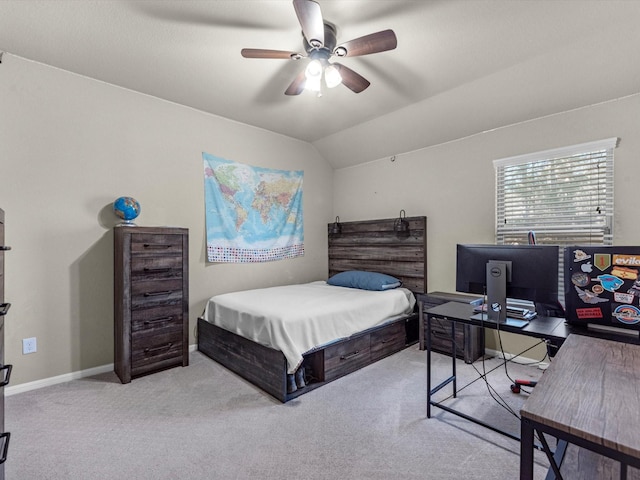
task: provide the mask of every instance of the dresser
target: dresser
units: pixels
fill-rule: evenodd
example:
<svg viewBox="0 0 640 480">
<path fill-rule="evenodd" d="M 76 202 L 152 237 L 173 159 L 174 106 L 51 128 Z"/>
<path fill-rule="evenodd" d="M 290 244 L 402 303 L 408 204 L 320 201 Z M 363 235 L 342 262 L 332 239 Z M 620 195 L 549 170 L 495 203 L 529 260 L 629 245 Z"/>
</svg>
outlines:
<svg viewBox="0 0 640 480">
<path fill-rule="evenodd" d="M 10 308 L 10 304 L 4 302 L 4 283 L 5 279 L 4 270 L 4 256 L 6 251 L 10 250 L 10 247 L 6 246 L 4 240 L 5 212 L 0 208 L 0 369 L 1 373 L 0 380 L 0 480 L 4 480 L 4 464 L 7 458 L 8 449 L 10 436 L 10 432 L 5 432 L 4 423 L 4 387 L 9 383 L 12 366 L 4 364 L 4 319 Z"/>
<path fill-rule="evenodd" d="M 122 383 L 128 383 L 134 378 L 169 368 L 188 365 L 188 325 L 189 321 L 188 302 L 188 229 L 172 227 L 153 227 L 119 226 L 114 228 L 114 360 L 115 371 Z"/>
<path fill-rule="evenodd" d="M 481 297 L 457 293 L 439 292 L 431 292 L 418 295 L 420 318 L 419 343 L 421 351 L 425 349 L 426 336 L 431 335 L 432 350 L 447 354 L 451 353 L 452 322 L 446 319 L 438 317 L 432 317 L 431 332 L 426 331 L 425 311 L 433 307 L 449 302 L 472 304 L 482 301 Z M 484 333 L 482 327 L 458 324 L 456 328 L 456 356 L 463 359 L 467 363 L 472 363 L 484 354 Z"/>
</svg>

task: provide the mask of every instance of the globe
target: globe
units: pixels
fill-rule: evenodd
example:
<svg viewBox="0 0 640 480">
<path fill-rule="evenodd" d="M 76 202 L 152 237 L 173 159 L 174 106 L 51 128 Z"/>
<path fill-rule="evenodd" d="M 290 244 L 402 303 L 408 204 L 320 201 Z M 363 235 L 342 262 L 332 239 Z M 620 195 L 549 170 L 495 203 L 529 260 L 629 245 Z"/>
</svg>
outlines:
<svg viewBox="0 0 640 480">
<path fill-rule="evenodd" d="M 125 196 L 116 199 L 113 204 L 113 209 L 115 214 L 124 221 L 121 225 L 135 226 L 133 220 L 140 214 L 141 208 L 138 201 L 131 197 Z"/>
</svg>

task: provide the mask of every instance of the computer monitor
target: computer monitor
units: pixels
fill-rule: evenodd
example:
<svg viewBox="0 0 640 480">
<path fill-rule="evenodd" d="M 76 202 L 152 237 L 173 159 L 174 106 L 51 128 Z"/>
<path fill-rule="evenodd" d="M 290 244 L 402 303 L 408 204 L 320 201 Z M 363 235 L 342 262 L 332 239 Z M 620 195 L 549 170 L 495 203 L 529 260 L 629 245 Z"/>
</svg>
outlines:
<svg viewBox="0 0 640 480">
<path fill-rule="evenodd" d="M 487 318 L 492 321 L 505 322 L 507 315 L 507 298 L 530 301 L 538 305 L 559 306 L 558 297 L 559 267 L 559 247 L 550 245 L 499 245 L 457 244 L 456 278 L 456 291 L 460 292 L 487 295 Z"/>
</svg>

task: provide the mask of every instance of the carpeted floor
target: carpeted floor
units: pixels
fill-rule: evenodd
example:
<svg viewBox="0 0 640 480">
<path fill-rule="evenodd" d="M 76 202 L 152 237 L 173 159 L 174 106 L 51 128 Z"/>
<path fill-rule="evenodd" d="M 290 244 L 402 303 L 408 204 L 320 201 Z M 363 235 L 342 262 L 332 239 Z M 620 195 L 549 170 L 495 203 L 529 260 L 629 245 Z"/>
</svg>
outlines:
<svg viewBox="0 0 640 480">
<path fill-rule="evenodd" d="M 191 479 L 371 479 L 463 479 L 501 480 L 518 478 L 520 443 L 436 408 L 431 419 L 426 419 L 426 376 L 425 353 L 414 346 L 291 401 L 284 405 L 198 352 L 191 353 L 191 365 L 154 374 L 123 385 L 110 373 L 6 397 L 6 428 L 12 435 L 6 470 L 7 480 L 72 479 Z M 483 381 L 476 381 L 448 403 L 518 434 L 519 420 L 492 400 Z M 513 394 L 503 367 L 489 374 L 489 382 L 517 413 L 527 394 Z M 512 378 L 539 378 L 542 370 L 510 363 L 508 368 Z M 435 353 L 434 378 L 439 381 L 447 376 L 450 358 Z M 547 461 L 542 453 L 536 452 L 536 480 L 545 477 Z M 458 362 L 460 376 L 471 378 L 476 375 L 470 366 Z M 444 388 L 438 395 L 446 398 L 450 390 Z M 487 360 L 487 369 L 497 361 Z"/>
</svg>

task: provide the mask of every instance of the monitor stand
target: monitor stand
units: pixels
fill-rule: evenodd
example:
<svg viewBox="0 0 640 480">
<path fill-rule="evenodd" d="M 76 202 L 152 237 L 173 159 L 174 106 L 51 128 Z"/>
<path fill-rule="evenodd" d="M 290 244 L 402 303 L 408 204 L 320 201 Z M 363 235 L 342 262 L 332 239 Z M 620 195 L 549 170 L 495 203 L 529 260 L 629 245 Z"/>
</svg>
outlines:
<svg viewBox="0 0 640 480">
<path fill-rule="evenodd" d="M 528 320 L 524 320 L 507 317 L 507 284 L 511 279 L 511 272 L 512 262 L 500 260 L 488 260 L 486 267 L 486 287 L 487 293 L 486 306 L 486 311 L 472 316 L 472 320 L 487 321 L 499 324 L 503 324 L 517 328 L 521 328 L 529 324 Z"/>
<path fill-rule="evenodd" d="M 487 315 L 489 320 L 498 323 L 504 323 L 507 318 L 507 295 L 506 297 L 507 282 L 510 281 L 511 265 L 511 261 L 501 261 L 489 260 L 486 265 Z"/>
</svg>

